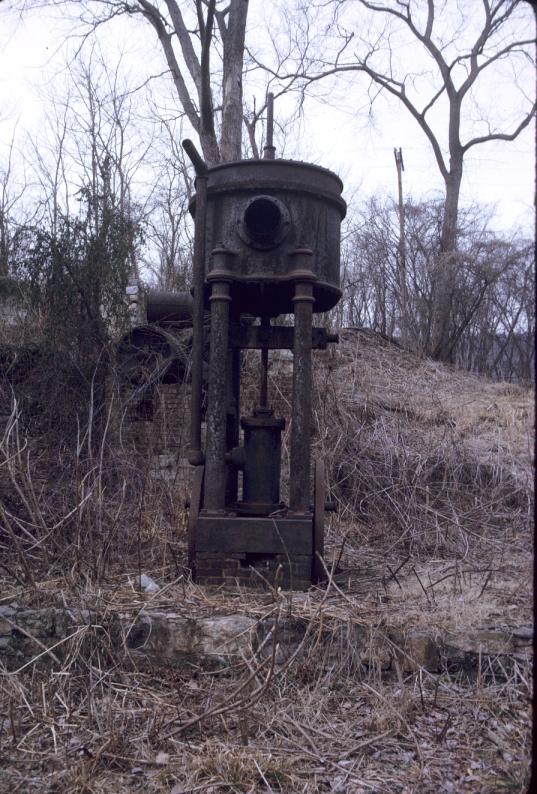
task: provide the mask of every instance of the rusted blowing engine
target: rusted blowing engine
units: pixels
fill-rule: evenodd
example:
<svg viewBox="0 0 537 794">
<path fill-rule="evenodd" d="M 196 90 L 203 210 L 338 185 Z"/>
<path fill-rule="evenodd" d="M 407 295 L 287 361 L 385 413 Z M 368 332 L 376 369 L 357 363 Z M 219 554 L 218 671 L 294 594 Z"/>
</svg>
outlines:
<svg viewBox="0 0 537 794">
<path fill-rule="evenodd" d="M 326 169 L 305 163 L 274 158 L 270 105 L 269 133 L 263 159 L 230 162 L 208 169 L 190 140 L 183 144 L 196 170 L 196 193 L 189 209 L 195 218 L 191 427 L 189 461 L 195 468 L 189 514 L 189 561 L 195 581 L 207 584 L 229 583 L 262 584 L 264 579 L 287 588 L 302 589 L 323 577 L 322 563 L 325 508 L 325 481 L 323 461 L 315 461 L 312 494 L 310 489 L 311 451 L 312 349 L 323 349 L 338 338 L 311 324 L 313 314 L 331 309 L 339 301 L 340 225 L 346 211 L 340 178 Z M 282 503 L 280 493 L 281 437 L 286 421 L 273 415 L 267 399 L 267 377 L 270 350 L 293 350 L 293 376 L 290 439 L 289 505 Z M 258 399 L 248 416 L 240 417 L 241 353 L 248 348 L 261 351 Z M 202 381 L 204 346 L 204 320 L 209 312 L 210 320 L 205 444 L 202 448 Z M 274 319 L 285 314 L 294 315 L 294 326 L 277 324 Z"/>
</svg>

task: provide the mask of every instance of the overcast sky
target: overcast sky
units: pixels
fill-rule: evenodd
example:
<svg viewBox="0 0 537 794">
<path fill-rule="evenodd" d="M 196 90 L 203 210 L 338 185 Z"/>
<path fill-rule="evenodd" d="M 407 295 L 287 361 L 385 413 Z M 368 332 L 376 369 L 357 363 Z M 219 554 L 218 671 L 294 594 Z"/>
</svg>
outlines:
<svg viewBox="0 0 537 794">
<path fill-rule="evenodd" d="M 372 123 L 366 112 L 367 100 L 364 82 L 355 75 L 339 95 L 336 109 L 324 99 L 312 99 L 307 103 L 305 119 L 298 140 L 287 143 L 287 151 L 293 156 L 317 162 L 337 172 L 344 179 L 346 196 L 354 194 L 366 197 L 374 193 L 396 197 L 397 184 L 393 148 L 402 147 L 404 160 L 404 191 L 416 200 L 442 196 L 442 182 L 428 142 L 405 110 L 396 101 L 380 100 L 375 106 Z M 0 3 L 0 20 L 3 40 L 0 49 L 0 169 L 5 166 L 5 152 L 16 125 L 15 140 L 17 146 L 24 148 L 26 131 L 38 136 L 47 108 L 46 94 L 60 90 L 66 50 L 73 47 L 65 41 L 72 24 L 48 13 L 35 11 L 20 22 L 10 7 L 10 0 Z M 495 210 L 493 226 L 500 229 L 520 228 L 524 234 L 532 235 L 534 222 L 535 133 L 533 123 L 515 142 L 485 144 L 470 151 L 465 160 L 465 175 L 462 193 L 463 202 L 478 201 Z M 120 49 L 131 80 L 144 79 L 149 70 L 156 74 L 165 68 L 152 31 L 145 26 L 131 24 L 129 20 L 121 20 L 103 34 L 104 48 L 113 64 Z M 252 0 L 252 36 L 264 24 L 260 0 Z M 532 77 L 524 87 L 530 97 L 534 92 L 534 81 Z M 534 31 L 533 14 L 528 5 L 528 28 Z M 364 108 L 363 114 L 356 116 L 356 107 Z M 505 91 L 500 101 L 507 102 Z"/>
</svg>

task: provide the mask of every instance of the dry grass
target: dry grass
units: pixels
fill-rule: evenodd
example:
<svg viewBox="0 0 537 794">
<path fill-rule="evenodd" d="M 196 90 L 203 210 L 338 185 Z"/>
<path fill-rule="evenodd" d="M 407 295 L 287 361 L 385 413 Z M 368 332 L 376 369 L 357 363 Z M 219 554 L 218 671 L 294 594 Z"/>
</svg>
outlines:
<svg viewBox="0 0 537 794">
<path fill-rule="evenodd" d="M 503 383 L 496 383 L 414 356 L 393 343 L 364 331 L 347 331 L 339 350 L 317 372 L 317 449 L 328 464 L 334 496 L 340 503 L 340 516 L 357 524 L 365 542 L 414 556 L 469 558 L 474 548 L 493 556 L 506 541 L 515 549 L 527 550 L 533 513 L 533 395 L 530 389 Z"/>
<path fill-rule="evenodd" d="M 84 602 L 108 609 L 170 608 L 186 615 L 243 612 L 252 616 L 289 615 L 309 621 L 300 655 L 272 666 L 270 653 L 261 659 L 253 650 L 244 658 L 230 657 L 228 665 L 213 671 L 197 666 L 153 669 L 116 651 L 100 632 L 82 645 L 75 639 L 63 667 L 43 670 L 36 665 L 20 675 L 5 675 L 2 681 L 3 790 L 81 792 L 177 791 L 284 791 L 417 792 L 450 791 L 475 792 L 524 791 L 527 779 L 530 725 L 528 671 L 515 665 L 508 679 L 468 679 L 431 674 L 422 669 L 407 675 L 397 669 L 391 676 L 383 675 L 374 657 L 364 667 L 351 640 L 352 634 L 339 632 L 344 620 L 368 624 L 382 618 L 370 592 L 365 597 L 338 590 L 335 581 L 326 589 L 281 597 L 269 605 L 266 594 L 209 593 L 193 585 L 173 585 L 165 594 L 143 597 L 124 586 L 85 592 Z M 58 583 L 49 587 L 48 598 L 57 597 Z"/>
<path fill-rule="evenodd" d="M 185 568 L 184 512 L 174 484 L 156 483 L 106 437 L 98 456 L 81 442 L 74 452 L 48 450 L 46 456 L 24 438 L 14 413 L 2 441 L 3 508 L 0 538 L 3 572 L 0 602 L 37 606 L 67 604 L 94 609 L 104 617 L 119 612 L 135 615 L 141 609 L 169 609 L 188 617 L 242 613 L 257 619 L 278 615 L 302 621 L 308 630 L 300 652 L 283 662 L 276 651 L 263 657 L 254 649 L 214 670 L 194 664 L 177 669 L 153 668 L 114 646 L 104 629 L 86 629 L 67 643 L 59 663 L 31 664 L 19 674 L 4 674 L 0 680 L 0 791 L 13 792 L 322 792 L 522 792 L 528 789 L 531 678 L 526 664 L 515 661 L 504 677 L 481 673 L 472 679 L 395 666 L 389 674 L 373 651 L 365 661 L 352 638 L 356 626 L 384 634 L 387 626 L 467 633 L 489 625 L 515 626 L 531 622 L 532 392 L 521 387 L 492 383 L 418 358 L 367 332 L 350 332 L 335 355 L 323 354 L 316 370 L 316 449 L 326 459 L 339 514 L 330 518 L 326 557 L 335 570 L 328 586 L 300 594 L 207 591 L 190 583 Z M 139 593 L 131 582 L 141 570 L 157 580 L 162 588 L 154 595 Z"/>
</svg>

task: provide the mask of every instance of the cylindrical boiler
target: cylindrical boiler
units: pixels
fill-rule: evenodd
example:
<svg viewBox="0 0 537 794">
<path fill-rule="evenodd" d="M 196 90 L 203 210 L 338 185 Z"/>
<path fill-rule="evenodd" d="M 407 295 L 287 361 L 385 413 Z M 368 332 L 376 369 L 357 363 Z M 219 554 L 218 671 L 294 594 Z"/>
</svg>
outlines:
<svg viewBox="0 0 537 794">
<path fill-rule="evenodd" d="M 312 250 L 311 270 L 315 278 L 313 288 L 314 312 L 328 311 L 340 299 L 340 224 L 346 213 L 346 202 L 341 198 L 342 182 L 334 173 L 322 167 L 306 163 L 284 160 L 246 160 L 219 165 L 208 170 L 205 257 L 209 274 L 212 270 L 211 251 L 223 247 L 235 252 L 231 267 L 231 298 L 239 311 L 259 316 L 275 316 L 293 311 L 294 275 L 295 260 L 293 254 L 298 248 Z M 195 214 L 195 199 L 191 203 L 191 212 Z"/>
</svg>

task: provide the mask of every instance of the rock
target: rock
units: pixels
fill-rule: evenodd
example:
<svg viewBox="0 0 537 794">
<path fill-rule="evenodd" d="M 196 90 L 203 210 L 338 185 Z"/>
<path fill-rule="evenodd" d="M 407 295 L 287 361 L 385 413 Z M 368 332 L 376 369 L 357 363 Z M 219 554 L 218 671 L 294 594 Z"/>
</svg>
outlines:
<svg viewBox="0 0 537 794">
<path fill-rule="evenodd" d="M 423 668 L 431 672 L 438 672 L 441 668 L 441 648 L 430 632 L 415 630 L 402 634 L 394 631 L 391 635 L 394 645 L 392 653 L 401 669 L 405 672 L 413 672 Z"/>
<path fill-rule="evenodd" d="M 137 586 L 145 592 L 150 593 L 154 593 L 159 591 L 159 585 L 150 577 L 145 574 L 141 574 L 141 575 L 136 581 Z"/>
<path fill-rule="evenodd" d="M 486 676 L 492 676 L 504 679 L 512 674 L 515 661 L 523 663 L 526 657 L 520 654 L 518 645 L 512 629 L 496 627 L 474 629 L 470 632 L 447 633 L 444 639 L 442 657 L 443 665 L 448 672 L 461 671 L 471 676 L 482 674 Z"/>
<path fill-rule="evenodd" d="M 131 650 L 168 664 L 177 665 L 185 662 L 190 657 L 206 656 L 215 661 L 223 661 L 230 656 L 250 649 L 253 641 L 256 623 L 254 619 L 239 615 L 194 619 L 167 612 L 146 612 L 140 613 L 126 637 L 126 645 Z M 122 621 L 126 626 L 130 618 L 124 617 Z"/>
<path fill-rule="evenodd" d="M 89 636 L 105 630 L 115 648 L 164 666 L 182 666 L 191 662 L 208 666 L 226 664 L 231 657 L 254 651 L 262 658 L 272 655 L 274 619 L 257 620 L 242 614 L 194 618 L 163 610 L 143 610 L 134 616 L 129 612 L 105 616 L 87 609 L 53 608 L 33 609 L 8 605 L 0 607 L 0 659 L 10 669 L 16 669 L 37 656 L 39 665 L 54 663 L 51 655 L 43 654 L 44 647 L 54 647 L 54 657 L 63 659 L 72 647 L 71 641 L 56 644 L 76 633 L 75 642 L 80 642 L 79 628 L 88 627 Z M 483 674 L 503 677 L 515 668 L 516 663 L 525 664 L 531 651 L 532 629 L 527 626 L 513 628 L 492 626 L 436 636 L 433 631 L 389 629 L 329 619 L 312 630 L 301 652 L 307 657 L 314 653 L 315 664 L 329 667 L 340 663 L 357 670 L 363 667 L 387 671 L 397 666 L 405 673 L 423 668 L 431 672 L 464 672 L 469 675 Z M 288 617 L 281 618 L 278 625 L 276 663 L 282 664 L 299 649 L 308 626 L 305 620 Z"/>
<path fill-rule="evenodd" d="M 523 626 L 518 628 L 517 628 L 512 631 L 513 640 L 515 647 L 526 646 L 532 646 L 534 632 L 532 626 Z"/>
</svg>

